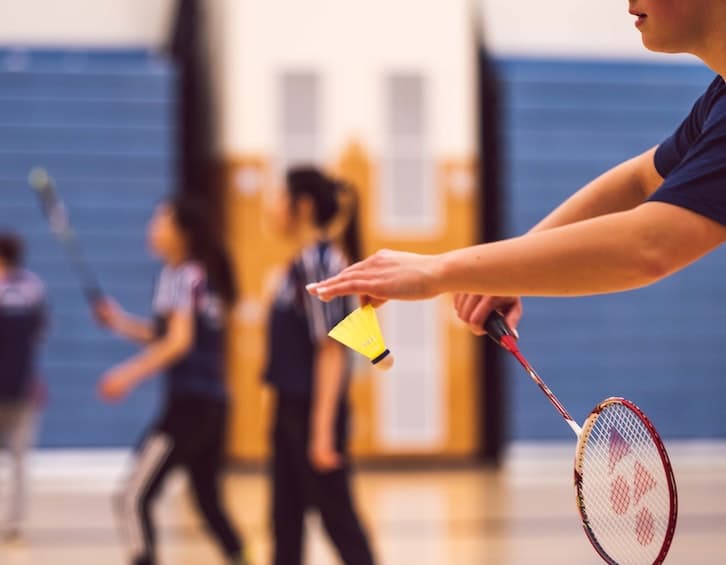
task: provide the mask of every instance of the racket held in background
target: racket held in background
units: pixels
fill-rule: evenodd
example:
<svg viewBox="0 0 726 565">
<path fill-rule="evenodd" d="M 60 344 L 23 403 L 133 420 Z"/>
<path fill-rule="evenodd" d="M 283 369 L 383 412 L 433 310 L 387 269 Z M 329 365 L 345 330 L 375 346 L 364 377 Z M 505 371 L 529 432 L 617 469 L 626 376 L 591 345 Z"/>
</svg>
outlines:
<svg viewBox="0 0 726 565">
<path fill-rule="evenodd" d="M 658 565 L 664 562 L 675 534 L 678 510 L 677 487 L 668 454 L 658 432 L 644 413 L 634 403 L 622 398 L 609 398 L 599 404 L 580 427 L 522 354 L 513 332 L 499 313 L 493 312 L 485 323 L 485 329 L 491 338 L 516 358 L 578 437 L 574 473 L 577 503 L 585 532 L 598 554 L 610 565 Z"/>
<path fill-rule="evenodd" d="M 48 222 L 51 231 L 61 243 L 74 271 L 78 277 L 85 297 L 91 307 L 97 304 L 105 297 L 96 277 L 85 258 L 81 247 L 71 223 L 66 207 L 57 192 L 52 179 L 45 169 L 35 168 L 30 172 L 28 180 L 31 187 L 38 196 L 40 206 Z"/>
</svg>

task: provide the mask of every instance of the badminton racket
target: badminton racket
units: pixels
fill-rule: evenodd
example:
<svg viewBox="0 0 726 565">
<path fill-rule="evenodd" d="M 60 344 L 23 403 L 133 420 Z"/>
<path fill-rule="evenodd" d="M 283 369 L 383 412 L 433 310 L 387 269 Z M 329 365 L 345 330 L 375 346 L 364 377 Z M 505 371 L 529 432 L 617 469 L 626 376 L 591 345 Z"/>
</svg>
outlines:
<svg viewBox="0 0 726 565">
<path fill-rule="evenodd" d="M 89 304 L 93 307 L 103 300 L 104 294 L 94 273 L 85 258 L 82 249 L 72 225 L 65 205 L 59 196 L 52 179 L 45 169 L 36 168 L 31 171 L 28 181 L 31 187 L 37 195 L 41 209 L 48 222 L 51 231 L 62 245 L 69 262 L 80 282 L 82 291 Z"/>
<path fill-rule="evenodd" d="M 500 314 L 493 311 L 483 326 L 490 337 L 516 358 L 577 436 L 574 477 L 577 504 L 585 533 L 599 555 L 610 565 L 658 565 L 664 562 L 674 536 L 678 512 L 677 487 L 667 451 L 653 424 L 635 404 L 623 398 L 609 398 L 600 403 L 590 414 L 581 428 L 519 350 L 514 333 Z"/>
</svg>

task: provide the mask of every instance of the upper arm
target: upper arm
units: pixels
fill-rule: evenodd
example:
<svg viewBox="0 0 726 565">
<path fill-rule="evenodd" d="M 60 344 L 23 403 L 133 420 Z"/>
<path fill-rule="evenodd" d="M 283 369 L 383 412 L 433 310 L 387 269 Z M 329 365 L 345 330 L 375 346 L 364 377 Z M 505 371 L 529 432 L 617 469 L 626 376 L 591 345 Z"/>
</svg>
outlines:
<svg viewBox="0 0 726 565">
<path fill-rule="evenodd" d="M 652 148 L 635 158 L 633 162 L 635 173 L 639 180 L 639 184 L 643 192 L 644 200 L 651 196 L 661 185 L 664 179 L 657 170 L 655 162 L 655 156 L 658 146 Z"/>
<path fill-rule="evenodd" d="M 665 276 L 681 269 L 708 253 L 726 241 L 726 226 L 707 217 L 682 207 L 666 203 L 650 201 L 640 206 L 633 211 L 641 228 L 643 239 L 657 256 L 656 263 L 660 265 L 660 277 Z"/>
<path fill-rule="evenodd" d="M 173 349 L 176 353 L 181 354 L 189 350 L 194 340 L 194 321 L 193 316 L 190 312 L 181 310 L 174 310 L 168 315 L 167 332 L 161 340 L 161 342 Z"/>
</svg>

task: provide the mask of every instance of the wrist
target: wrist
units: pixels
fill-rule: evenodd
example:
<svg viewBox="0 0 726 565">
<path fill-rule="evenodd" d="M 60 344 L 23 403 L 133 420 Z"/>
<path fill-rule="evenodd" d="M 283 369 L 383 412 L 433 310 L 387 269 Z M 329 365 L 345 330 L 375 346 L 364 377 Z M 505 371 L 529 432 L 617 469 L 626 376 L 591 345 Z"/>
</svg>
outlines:
<svg viewBox="0 0 726 565">
<path fill-rule="evenodd" d="M 454 252 L 446 252 L 435 256 L 434 259 L 432 273 L 432 281 L 436 294 L 443 294 L 452 291 L 449 282 L 452 278 L 452 275 L 455 271 L 455 261 Z"/>
</svg>

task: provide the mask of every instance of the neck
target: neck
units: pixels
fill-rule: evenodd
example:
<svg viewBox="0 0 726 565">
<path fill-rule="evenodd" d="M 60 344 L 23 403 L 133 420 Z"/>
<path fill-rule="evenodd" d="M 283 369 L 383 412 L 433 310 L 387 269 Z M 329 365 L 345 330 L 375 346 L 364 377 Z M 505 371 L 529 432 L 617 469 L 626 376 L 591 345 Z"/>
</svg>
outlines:
<svg viewBox="0 0 726 565">
<path fill-rule="evenodd" d="M 300 227 L 296 238 L 300 243 L 301 247 L 306 247 L 315 243 L 319 241 L 322 237 L 322 231 L 318 228 L 312 225 L 305 225 Z"/>
<path fill-rule="evenodd" d="M 726 9 L 725 16 L 714 17 L 714 22 L 724 22 L 718 25 L 713 25 L 714 29 L 709 33 L 704 34 L 700 49 L 694 50 L 693 54 L 697 56 L 710 68 L 726 80 L 726 34 L 723 29 L 726 28 Z"/>
<path fill-rule="evenodd" d="M 177 267 L 183 263 L 188 259 L 184 254 L 180 253 L 171 253 L 165 257 L 165 262 L 172 267 Z"/>
<path fill-rule="evenodd" d="M 0 265 L 0 280 L 2 280 L 7 279 L 10 273 L 10 269 L 8 266 L 4 265 Z"/>
</svg>

